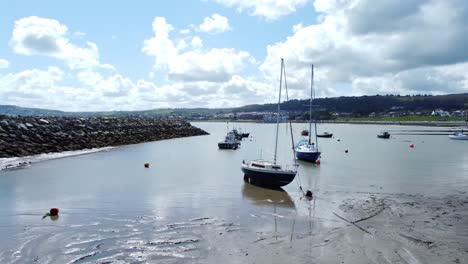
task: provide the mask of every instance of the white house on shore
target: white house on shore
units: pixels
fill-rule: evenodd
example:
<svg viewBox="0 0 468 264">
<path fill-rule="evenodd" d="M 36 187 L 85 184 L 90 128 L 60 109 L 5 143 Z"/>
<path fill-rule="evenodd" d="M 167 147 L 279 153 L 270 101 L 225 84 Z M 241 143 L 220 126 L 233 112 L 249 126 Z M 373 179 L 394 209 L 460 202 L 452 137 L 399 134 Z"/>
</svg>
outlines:
<svg viewBox="0 0 468 264">
<path fill-rule="evenodd" d="M 447 111 L 445 111 L 441 109 L 437 109 L 433 111 L 432 110 L 431 116 L 438 116 L 445 117 L 449 117 L 451 116 L 449 112 Z"/>
<path fill-rule="evenodd" d="M 464 117 L 468 116 L 468 112 L 467 111 L 459 110 L 455 110 L 457 111 L 453 111 L 451 115 L 453 117 Z"/>
</svg>

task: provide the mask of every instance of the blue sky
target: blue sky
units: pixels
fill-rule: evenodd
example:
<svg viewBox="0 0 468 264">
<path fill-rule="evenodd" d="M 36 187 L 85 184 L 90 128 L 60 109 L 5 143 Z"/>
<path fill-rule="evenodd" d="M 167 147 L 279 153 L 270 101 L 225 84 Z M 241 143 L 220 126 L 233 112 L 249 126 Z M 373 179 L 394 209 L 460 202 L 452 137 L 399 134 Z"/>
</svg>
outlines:
<svg viewBox="0 0 468 264">
<path fill-rule="evenodd" d="M 269 0 L 135 1 L 85 1 L 13 1 L 0 5 L 0 103 L 26 106 L 70 110 L 127 110 L 166 107 L 222 107 L 274 101 L 278 82 L 280 57 L 285 58 L 292 98 L 307 98 L 311 62 L 316 66 L 316 89 L 319 96 L 331 96 L 396 93 L 403 94 L 437 94 L 467 92 L 466 62 L 468 54 L 461 50 L 468 41 L 465 27 L 467 20 L 466 3 L 461 0 L 409 0 L 404 3 L 363 0 L 302 0 L 280 1 Z"/>
<path fill-rule="evenodd" d="M 200 24 L 204 18 L 214 13 L 218 13 L 227 17 L 234 30 L 227 32 L 221 36 L 217 35 L 204 34 L 204 44 L 211 47 L 233 47 L 250 52 L 254 56 L 259 59 L 264 58 L 266 54 L 266 46 L 286 38 L 292 31 L 293 25 L 300 23 L 310 24 L 317 19 L 311 2 L 290 16 L 281 18 L 276 21 L 266 22 L 265 18 L 243 14 L 233 9 L 208 1 L 188 1 L 184 0 L 162 1 L 114 1 L 111 8 L 109 3 L 104 1 L 28 1 L 20 0 L 9 3 L 1 10 L 0 39 L 9 40 L 15 21 L 23 17 L 36 16 L 55 19 L 66 25 L 73 32 L 81 32 L 87 34 L 82 37 L 75 37 L 75 41 L 91 40 L 100 46 L 100 55 L 103 62 L 110 63 L 133 78 L 145 78 L 154 61 L 141 53 L 142 40 L 152 35 L 151 24 L 155 16 L 163 16 L 177 29 L 187 28 L 191 24 Z M 15 56 L 7 49 L 0 49 L 0 57 L 10 58 L 18 63 L 12 64 L 12 69 L 22 70 L 30 65 L 31 59 L 20 56 Z M 46 66 L 54 61 L 43 58 L 33 60 L 37 65 Z"/>
</svg>

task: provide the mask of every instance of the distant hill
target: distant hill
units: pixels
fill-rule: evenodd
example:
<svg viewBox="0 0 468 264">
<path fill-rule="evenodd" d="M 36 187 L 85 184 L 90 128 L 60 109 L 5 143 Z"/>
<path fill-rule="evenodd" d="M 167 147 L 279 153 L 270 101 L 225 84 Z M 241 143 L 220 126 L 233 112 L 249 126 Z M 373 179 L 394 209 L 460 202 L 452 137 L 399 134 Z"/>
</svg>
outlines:
<svg viewBox="0 0 468 264">
<path fill-rule="evenodd" d="M 366 113 L 388 111 L 405 109 L 411 111 L 431 111 L 437 108 L 441 108 L 445 110 L 449 110 L 468 109 L 468 93 L 462 94 L 440 95 L 435 96 L 425 95 L 406 96 L 392 95 L 387 95 L 383 96 L 379 95 L 371 96 L 347 97 L 319 98 L 314 100 L 314 106 L 319 109 L 334 112 L 340 112 L 355 113 L 359 112 Z M 297 100 L 295 99 L 282 103 L 281 108 L 288 111 L 308 111 L 309 107 L 309 99 Z M 277 104 L 262 104 L 260 105 L 248 105 L 234 109 L 237 111 L 275 111 Z"/>
<path fill-rule="evenodd" d="M 320 111 L 344 113 L 350 113 L 354 115 L 366 115 L 373 112 L 398 111 L 431 111 L 438 108 L 450 111 L 462 109 L 468 109 L 468 93 L 461 94 L 439 95 L 436 96 L 426 95 L 403 96 L 397 95 L 384 95 L 348 97 L 318 98 L 314 100 L 314 104 Z M 255 112 L 271 112 L 276 111 L 277 104 L 272 103 L 270 104 L 262 104 L 250 105 L 234 108 L 192 108 L 172 109 L 168 108 L 137 111 L 119 111 L 85 112 L 68 112 L 56 110 L 33 108 L 27 108 L 10 105 L 0 105 L 0 114 L 9 115 L 36 116 L 81 116 L 85 117 L 96 116 L 125 116 L 158 117 L 167 117 L 172 116 L 186 118 L 193 118 L 226 113 Z M 281 103 L 281 108 L 286 111 L 295 112 L 307 112 L 309 108 L 309 99 L 299 100 L 296 99 Z"/>
</svg>

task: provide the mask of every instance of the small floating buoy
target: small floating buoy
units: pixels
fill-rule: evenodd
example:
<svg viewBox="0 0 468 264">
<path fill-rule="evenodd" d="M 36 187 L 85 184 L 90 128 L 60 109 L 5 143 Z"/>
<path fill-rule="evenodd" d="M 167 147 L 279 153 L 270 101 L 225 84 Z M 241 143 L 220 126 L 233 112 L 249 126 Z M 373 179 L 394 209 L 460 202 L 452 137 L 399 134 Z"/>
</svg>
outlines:
<svg viewBox="0 0 468 264">
<path fill-rule="evenodd" d="M 49 213 L 51 217 L 52 216 L 57 216 L 59 212 L 59 208 L 51 208 Z"/>
<path fill-rule="evenodd" d="M 409 145 L 410 148 L 414 148 L 414 144 L 413 143 Z"/>
<path fill-rule="evenodd" d="M 345 153 L 348 153 L 348 150 L 345 150 Z"/>
<path fill-rule="evenodd" d="M 49 212 L 45 214 L 42 218 L 43 219 L 49 216 L 50 216 L 52 220 L 57 220 L 58 218 L 59 208 L 51 208 Z"/>
<path fill-rule="evenodd" d="M 320 160 L 316 160 L 315 163 L 315 164 L 320 165 L 321 161 L 320 163 Z"/>
<path fill-rule="evenodd" d="M 341 139 L 337 139 L 338 143 L 340 140 Z"/>
<path fill-rule="evenodd" d="M 147 161 L 145 164 L 144 162 L 144 167 L 147 168 L 149 168 L 149 163 Z"/>
<path fill-rule="evenodd" d="M 311 190 L 307 190 L 305 194 L 306 197 L 310 199 L 314 198 L 313 197 L 313 192 L 312 194 Z"/>
</svg>

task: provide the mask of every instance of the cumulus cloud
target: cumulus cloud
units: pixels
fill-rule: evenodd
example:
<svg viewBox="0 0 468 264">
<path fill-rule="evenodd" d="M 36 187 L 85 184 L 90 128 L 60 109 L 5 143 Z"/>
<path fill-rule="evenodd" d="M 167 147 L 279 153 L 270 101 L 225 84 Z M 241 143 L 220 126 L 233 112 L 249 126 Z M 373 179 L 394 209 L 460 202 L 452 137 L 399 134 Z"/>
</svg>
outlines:
<svg viewBox="0 0 468 264">
<path fill-rule="evenodd" d="M 199 26 L 199 30 L 205 32 L 209 33 L 214 34 L 222 33 L 233 29 L 231 27 L 229 24 L 228 18 L 215 13 L 210 16 L 212 17 L 205 17 L 203 22 Z"/>
<path fill-rule="evenodd" d="M 169 78 L 173 80 L 191 82 L 195 81 L 222 82 L 230 79 L 232 75 L 241 72 L 248 65 L 254 61 L 253 57 L 246 51 L 240 51 L 230 48 L 219 48 L 203 49 L 203 43 L 201 38 L 197 36 L 193 37 L 190 42 L 192 49 L 184 50 L 187 45 L 176 45 L 170 36 L 170 32 L 175 28 L 172 25 L 168 24 L 165 18 L 161 17 L 155 17 L 153 24 L 154 37 L 144 41 L 142 51 L 146 54 L 155 57 L 155 68 L 158 70 L 166 70 Z"/>
<path fill-rule="evenodd" d="M 85 47 L 80 47 L 70 42 L 68 35 L 68 28 L 55 19 L 43 18 L 34 16 L 30 16 L 16 20 L 11 39 L 9 43 L 15 53 L 25 55 L 39 55 L 50 56 L 65 61 L 70 69 L 79 69 L 99 66 L 99 58 L 97 44 L 88 41 Z"/>
<path fill-rule="evenodd" d="M 341 95 L 385 93 L 408 92 L 421 92 L 436 93 L 467 90 L 466 82 L 461 82 L 458 78 L 466 78 L 460 73 L 449 75 L 443 73 L 440 67 L 461 64 L 468 60 L 468 50 L 462 47 L 468 46 L 468 29 L 465 25 L 468 21 L 468 2 L 460 0 L 410 0 L 403 3 L 392 1 L 346 0 L 315 0 L 314 7 L 321 15 L 316 23 L 308 26 L 300 25 L 294 26 L 292 35 L 281 41 L 267 46 L 267 56 L 260 67 L 264 74 L 272 78 L 277 75 L 278 58 L 284 57 L 289 68 L 296 74 L 297 80 L 291 79 L 292 85 L 306 87 L 306 76 L 311 63 L 315 63 L 317 67 L 317 79 L 328 86 L 320 87 L 327 91 L 334 91 L 333 86 L 340 86 L 344 83 L 351 84 L 347 90 L 342 90 L 340 94 L 321 94 L 330 96 Z"/>
<path fill-rule="evenodd" d="M 227 48 L 204 48 L 202 39 L 198 36 L 192 36 L 185 34 L 174 39 L 170 36 L 175 32 L 174 27 L 161 17 L 155 18 L 152 25 L 154 36 L 144 41 L 142 51 L 155 59 L 154 71 L 150 74 L 153 81 L 135 80 L 117 72 L 114 66 L 100 63 L 96 45 L 89 44 L 89 50 L 95 51 L 93 56 L 83 58 L 94 58 L 83 63 L 75 63 L 75 52 L 85 49 L 73 43 L 67 36 L 68 28 L 56 20 L 43 18 L 29 17 L 16 22 L 10 42 L 13 52 L 27 56 L 40 55 L 53 57 L 65 62 L 65 69 L 54 66 L 43 69 L 34 68 L 13 73 L 0 74 L 0 104 L 14 104 L 22 106 L 59 109 L 70 111 L 123 110 L 138 110 L 162 107 L 203 107 L 236 106 L 248 102 L 253 103 L 268 98 L 268 93 L 265 97 L 265 83 L 239 75 L 246 65 L 255 66 L 255 61 L 248 52 Z"/>
<path fill-rule="evenodd" d="M 250 15 L 263 17 L 268 20 L 275 20 L 281 17 L 295 12 L 297 8 L 304 6 L 309 0 L 289 0 L 285 1 L 269 0 L 211 0 L 228 7 L 232 7 L 236 8 L 240 12 L 247 11 Z"/>
<path fill-rule="evenodd" d="M 5 59 L 0 58 L 0 69 L 5 69 L 9 67 L 10 65 L 9 61 Z"/>
<path fill-rule="evenodd" d="M 201 38 L 197 36 L 194 36 L 191 41 L 191 46 L 195 49 L 199 49 L 203 47 L 203 42 Z"/>
</svg>

